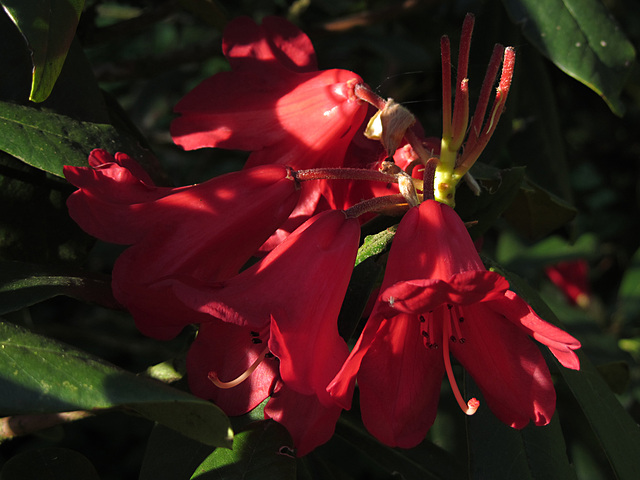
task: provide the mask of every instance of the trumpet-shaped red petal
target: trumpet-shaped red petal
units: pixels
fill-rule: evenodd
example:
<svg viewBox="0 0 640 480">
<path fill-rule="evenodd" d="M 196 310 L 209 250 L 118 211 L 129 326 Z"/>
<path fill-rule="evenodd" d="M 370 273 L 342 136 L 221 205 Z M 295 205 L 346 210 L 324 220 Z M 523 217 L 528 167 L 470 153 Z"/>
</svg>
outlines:
<svg viewBox="0 0 640 480">
<path fill-rule="evenodd" d="M 257 331 L 268 327 L 270 331 L 268 342 L 269 349 L 280 361 L 280 373 L 286 385 L 305 395 L 317 394 L 323 403 L 334 404 L 325 389 L 348 355 L 347 345 L 338 333 L 337 319 L 355 261 L 360 233 L 358 220 L 351 218 L 347 219 L 342 211 L 328 211 L 315 216 L 303 225 L 258 263 L 230 279 L 217 285 L 196 287 L 185 283 L 180 287 L 175 287 L 175 292 L 190 309 Z"/>
<path fill-rule="evenodd" d="M 315 395 L 304 395 L 281 384 L 272 395 L 265 408 L 265 417 L 275 420 L 285 426 L 293 438 L 296 449 L 296 455 L 300 457 L 305 455 L 320 445 L 327 442 L 333 435 L 337 421 L 342 410 L 338 405 L 327 406 L 321 403 Z"/>
<path fill-rule="evenodd" d="M 181 100 L 174 109 L 182 115 L 172 122 L 171 131 L 175 142 L 187 149 L 214 147 L 252 151 L 247 166 L 275 163 L 290 165 L 295 168 L 336 167 L 341 165 L 350 141 L 362 123 L 367 111 L 367 105 L 355 97 L 354 86 L 363 81 L 359 76 L 349 71 L 336 69 L 316 71 L 315 54 L 308 38 L 292 24 L 280 19 L 267 18 L 260 27 L 250 19 L 243 17 L 231 21 L 224 32 L 223 49 L 233 70 L 217 74 L 203 82 Z"/>
<path fill-rule="evenodd" d="M 114 296 L 133 314 L 139 328 L 147 335 L 161 339 L 172 338 L 187 324 L 199 321 L 171 295 L 172 277 L 212 282 L 233 276 L 289 215 L 297 203 L 299 190 L 287 167 L 276 165 L 264 166 L 223 175 L 201 184 L 176 188 L 157 187 L 151 183 L 146 175 L 142 178 L 136 177 L 140 172 L 131 166 L 133 160 L 123 154 L 109 158 L 106 152 L 94 153 L 91 159 L 112 160 L 98 165 L 94 160 L 91 167 L 64 167 L 67 180 L 80 188 L 68 200 L 70 215 L 85 231 L 105 241 L 132 245 L 118 259 L 114 267 L 113 278 Z"/>
<path fill-rule="evenodd" d="M 368 322 L 347 361 L 327 389 L 343 407 L 348 409 L 356 378 L 361 392 L 361 408 L 364 422 L 372 433 L 387 444 L 408 447 L 416 445 L 424 438 L 435 416 L 438 394 L 437 386 L 446 370 L 458 400 L 469 413 L 475 410 L 464 406 L 451 372 L 449 351 L 457 358 L 478 384 L 488 405 L 500 420 L 516 428 L 522 428 L 531 421 L 538 425 L 548 424 L 555 409 L 555 392 L 548 368 L 541 353 L 529 336 L 548 346 L 565 367 L 579 369 L 579 360 L 573 351 L 581 344 L 568 334 L 540 319 L 527 304 L 508 288 L 508 283 L 496 273 L 486 271 L 461 220 L 449 206 L 428 200 L 407 213 L 401 222 L 390 253 L 380 295 Z M 416 239 L 424 239 L 425 249 L 415 250 Z M 427 413 L 415 407 L 417 401 Z M 390 396 L 390 384 L 396 387 Z"/>
<path fill-rule="evenodd" d="M 206 385 L 208 373 L 214 371 L 225 382 L 237 377 L 250 366 L 264 348 L 277 358 L 277 378 L 280 383 L 264 411 L 266 415 L 283 423 L 289 430 L 299 451 L 305 453 L 330 438 L 341 409 L 326 390 L 327 385 L 341 367 L 349 352 L 345 342 L 338 333 L 337 319 L 350 278 L 359 244 L 360 228 L 357 218 L 347 218 L 343 211 L 326 211 L 310 219 L 260 261 L 232 278 L 215 284 L 210 284 L 175 280 L 171 291 L 189 308 L 201 315 L 209 316 L 211 324 L 204 322 L 195 344 L 195 349 L 189 356 L 189 371 L 192 387 L 197 394 L 224 402 L 225 408 L 231 408 L 232 392 L 217 393 L 214 384 Z M 263 371 L 256 387 L 239 385 L 228 390 L 241 389 L 237 395 L 243 410 L 263 397 L 265 389 L 274 378 L 269 376 L 271 370 Z M 236 346 L 225 345 L 224 340 L 210 337 L 214 333 L 222 332 L 220 320 L 230 325 L 227 329 L 238 333 Z M 238 352 L 230 354 L 231 360 L 227 359 L 229 349 L 238 347 Z M 215 346 L 217 353 L 209 352 Z"/>
<path fill-rule="evenodd" d="M 377 438 L 386 445 L 407 448 L 414 446 L 423 440 L 427 431 L 435 419 L 444 368 L 441 352 L 424 348 L 420 333 L 420 326 L 413 315 L 400 314 L 388 320 L 383 319 L 376 333 L 376 340 L 371 346 L 371 351 L 369 355 L 364 356 L 358 377 L 360 396 L 361 415 L 366 428 Z"/>
</svg>

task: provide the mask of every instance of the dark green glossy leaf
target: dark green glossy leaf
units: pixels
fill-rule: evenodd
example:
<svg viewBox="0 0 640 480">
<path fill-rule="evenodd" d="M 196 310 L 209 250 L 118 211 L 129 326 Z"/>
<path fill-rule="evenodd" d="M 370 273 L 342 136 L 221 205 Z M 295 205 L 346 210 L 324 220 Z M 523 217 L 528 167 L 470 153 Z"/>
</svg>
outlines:
<svg viewBox="0 0 640 480">
<path fill-rule="evenodd" d="M 463 220 L 467 222 L 473 222 L 473 226 L 469 228 L 470 235 L 475 239 L 480 237 L 490 228 L 509 206 L 518 193 L 524 178 L 525 169 L 521 167 L 499 170 L 477 164 L 471 172 L 481 188 L 480 195 L 476 196 L 467 187 L 461 187 L 456 194 L 456 210 Z"/>
<path fill-rule="evenodd" d="M 615 396 L 599 372 L 582 350 L 577 350 L 580 361 L 580 370 L 576 371 L 558 366 L 558 370 L 577 401 L 609 461 L 618 479 L 632 479 L 637 477 L 637 473 L 640 469 L 640 458 L 637 454 L 640 449 L 640 428 Z M 559 321 L 553 312 L 533 289 L 525 282 L 515 275 L 507 273 L 506 277 L 514 291 L 527 300 L 538 315 L 550 323 L 559 325 Z"/>
<path fill-rule="evenodd" d="M 566 444 L 556 415 L 549 424 L 541 428 L 532 424 L 519 431 L 504 424 L 495 417 L 481 397 L 481 392 L 467 374 L 465 380 L 466 396 L 480 398 L 481 405 L 477 412 L 467 420 L 471 474 L 471 478 L 489 478 L 493 480 L 561 479 L 566 480 L 575 479 L 576 475 L 566 455 Z"/>
<path fill-rule="evenodd" d="M 464 466 L 456 463 L 455 459 L 447 452 L 429 441 L 425 441 L 415 448 L 409 449 L 390 448 L 382 444 L 372 436 L 360 425 L 348 418 L 350 414 L 346 413 L 340 419 L 336 428 L 336 436 L 349 444 L 366 458 L 362 463 L 372 471 L 389 473 L 388 475 L 399 474 L 401 478 L 408 480 L 463 480 L 466 476 L 463 470 Z"/>
<path fill-rule="evenodd" d="M 100 480 L 99 475 L 89 460 L 79 452 L 65 448 L 51 447 L 43 449 L 26 451 L 13 457 L 5 464 L 0 473 L 0 480 L 20 480 L 31 479 L 54 480 Z"/>
<path fill-rule="evenodd" d="M 111 308 L 117 308 L 118 304 L 113 297 L 111 292 L 110 277 L 86 272 L 73 271 L 68 268 L 29 264 L 20 262 L 6 262 L 0 261 L 0 315 L 22 308 L 59 295 L 64 295 L 86 301 L 98 303 Z"/>
<path fill-rule="evenodd" d="M 80 351 L 8 323 L 0 323 L 0 412 L 5 415 L 99 409 L 121 407 L 135 411 L 146 417 L 164 424 L 200 442 L 215 446 L 229 446 L 231 438 L 229 420 L 215 405 L 151 379 L 137 376 Z"/>
<path fill-rule="evenodd" d="M 190 479 L 195 470 L 212 451 L 211 447 L 184 436 L 158 423 L 153 429 L 149 438 L 140 474 L 139 480 L 186 480 Z"/>
<path fill-rule="evenodd" d="M 515 113 L 512 123 L 512 134 L 508 142 L 509 164 L 526 166 L 526 176 L 536 184 L 565 200 L 570 202 L 572 193 L 568 162 L 565 150 L 565 140 L 558 109 L 558 98 L 561 94 L 551 79 L 549 73 L 550 66 L 539 53 L 532 49 L 522 49 L 518 54 L 515 77 L 509 97 L 507 108 Z"/>
<path fill-rule="evenodd" d="M 629 386 L 630 380 L 630 369 L 628 363 L 622 361 L 618 361 L 596 366 L 598 371 L 609 387 L 615 394 L 623 394 Z"/>
<path fill-rule="evenodd" d="M 577 213 L 576 209 L 560 198 L 530 181 L 524 184 L 512 203 L 504 213 L 505 218 L 524 236 L 531 239 L 538 239 L 561 227 L 574 218 Z"/>
<path fill-rule="evenodd" d="M 49 96 L 64 64 L 67 53 L 73 39 L 85 0 L 2 0 L 2 5 L 24 37 L 31 52 L 33 67 L 31 92 L 29 99 L 35 102 L 42 102 Z"/>
<path fill-rule="evenodd" d="M 120 133 L 111 125 L 80 121 L 67 116 L 38 110 L 30 107 L 0 102 L 0 130 L 4 132 L 0 139 L 0 149 L 33 166 L 55 175 L 62 176 L 62 165 L 87 166 L 88 153 L 95 148 L 103 148 L 112 153 L 123 151 L 146 164 L 149 160 L 149 152 L 141 147 L 135 139 Z"/>
<path fill-rule="evenodd" d="M 632 45 L 604 6 L 597 0 L 502 0 L 512 20 L 520 26 L 526 38 L 563 71 L 586 85 L 600 95 L 617 115 L 622 115 L 624 108 L 620 95 L 635 59 L 635 51 Z"/>
<path fill-rule="evenodd" d="M 292 440 L 285 427 L 271 420 L 265 420 L 251 424 L 235 434 L 232 450 L 217 449 L 200 465 L 191 478 L 193 480 L 223 479 L 228 480 L 271 480 L 292 480 L 296 478 L 296 460 L 292 453 Z"/>
</svg>

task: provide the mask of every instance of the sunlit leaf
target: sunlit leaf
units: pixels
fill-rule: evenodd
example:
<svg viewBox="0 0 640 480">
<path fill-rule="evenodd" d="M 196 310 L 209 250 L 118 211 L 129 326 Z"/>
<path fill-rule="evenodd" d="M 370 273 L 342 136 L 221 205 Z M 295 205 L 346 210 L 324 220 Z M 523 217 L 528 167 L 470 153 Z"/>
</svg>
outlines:
<svg viewBox="0 0 640 480">
<path fill-rule="evenodd" d="M 43 102 L 50 94 L 63 66 L 69 47 L 73 39 L 78 22 L 84 5 L 84 0 L 1 0 L 2 5 L 24 37 L 31 52 L 33 65 L 32 82 L 30 100 L 37 102 Z"/>
<path fill-rule="evenodd" d="M 357 266 L 366 259 L 382 252 L 387 248 L 393 239 L 398 226 L 393 226 L 377 234 L 366 236 L 362 245 L 358 251 L 355 264 Z"/>
<path fill-rule="evenodd" d="M 88 166 L 87 161 L 89 152 L 95 148 L 103 148 L 112 153 L 123 151 L 138 160 L 144 165 L 149 161 L 150 153 L 140 146 L 136 140 L 119 132 L 112 125 L 85 122 L 63 115 L 41 111 L 25 106 L 0 102 L 0 130 L 4 133 L 0 138 L 0 149 L 33 166 L 58 176 L 62 176 L 62 165 Z"/>
<path fill-rule="evenodd" d="M 563 71 L 586 85 L 600 95 L 617 115 L 622 115 L 624 108 L 620 95 L 635 59 L 635 49 L 599 0 L 502 0 L 512 20 L 520 26 L 526 38 Z"/>
<path fill-rule="evenodd" d="M 118 305 L 112 295 L 109 277 L 84 272 L 72 271 L 68 268 L 29 264 L 20 262 L 6 262 L 0 261 L 0 315 L 12 311 L 22 308 L 59 295 L 64 295 L 87 301 L 96 302 L 114 308 Z"/>
<path fill-rule="evenodd" d="M 231 438 L 229 419 L 215 405 L 151 379 L 137 376 L 80 351 L 8 323 L 0 323 L 0 415 L 11 415 L 99 409 L 118 407 L 132 410 L 148 418 L 159 422 L 205 444 L 216 446 L 229 446 Z"/>
<path fill-rule="evenodd" d="M 281 425 L 271 420 L 266 420 L 258 422 L 254 422 L 235 434 L 232 450 L 216 449 L 197 469 L 191 478 L 193 480 L 223 479 L 234 480 L 292 480 L 296 478 L 296 460 L 292 453 L 292 440 L 286 429 Z"/>
</svg>

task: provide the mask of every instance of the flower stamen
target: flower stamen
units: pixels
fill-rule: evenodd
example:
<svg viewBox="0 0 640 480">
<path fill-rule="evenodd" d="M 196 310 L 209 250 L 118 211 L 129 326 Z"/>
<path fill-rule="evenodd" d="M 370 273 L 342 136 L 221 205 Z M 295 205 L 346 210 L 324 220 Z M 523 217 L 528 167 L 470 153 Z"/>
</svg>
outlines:
<svg viewBox="0 0 640 480">
<path fill-rule="evenodd" d="M 226 389 L 232 388 L 240 384 L 248 378 L 256 369 L 262 362 L 266 356 L 269 352 L 269 348 L 267 346 L 260 354 L 250 367 L 246 370 L 239 376 L 233 380 L 226 382 L 221 381 L 218 377 L 216 373 L 212 371 L 208 373 L 208 378 L 213 384 L 219 388 Z"/>
<path fill-rule="evenodd" d="M 444 318 L 443 319 L 443 358 L 448 379 L 457 402 L 463 412 L 467 415 L 473 415 L 479 407 L 480 403 L 476 398 L 472 398 L 467 402 L 465 403 L 456 381 L 451 365 L 449 349 L 449 341 L 452 336 L 451 323 L 457 326 L 458 322 L 455 321 L 450 307 L 449 311 L 451 322 Z M 456 334 L 461 338 L 458 327 Z"/>
</svg>

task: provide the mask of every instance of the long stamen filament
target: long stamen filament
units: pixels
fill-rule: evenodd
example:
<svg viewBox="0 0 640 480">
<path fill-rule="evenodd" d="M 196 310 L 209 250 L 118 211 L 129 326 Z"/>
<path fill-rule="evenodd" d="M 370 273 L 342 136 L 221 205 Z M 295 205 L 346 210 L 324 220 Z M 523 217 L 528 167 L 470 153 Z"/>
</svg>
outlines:
<svg viewBox="0 0 640 480">
<path fill-rule="evenodd" d="M 208 379 L 216 386 L 223 389 L 227 389 L 232 388 L 238 385 L 247 379 L 256 369 L 262 362 L 269 351 L 267 346 L 248 369 L 235 379 L 229 382 L 224 382 L 220 380 L 215 372 L 209 372 Z"/>
<path fill-rule="evenodd" d="M 451 328 L 450 321 L 444 318 L 443 325 L 443 354 L 446 373 L 455 397 L 462 411 L 467 415 L 473 415 L 477 410 L 480 404 L 480 403 L 476 398 L 472 398 L 467 402 L 465 403 L 454 376 L 450 360 L 449 348 L 449 344 L 451 333 Z"/>
</svg>

